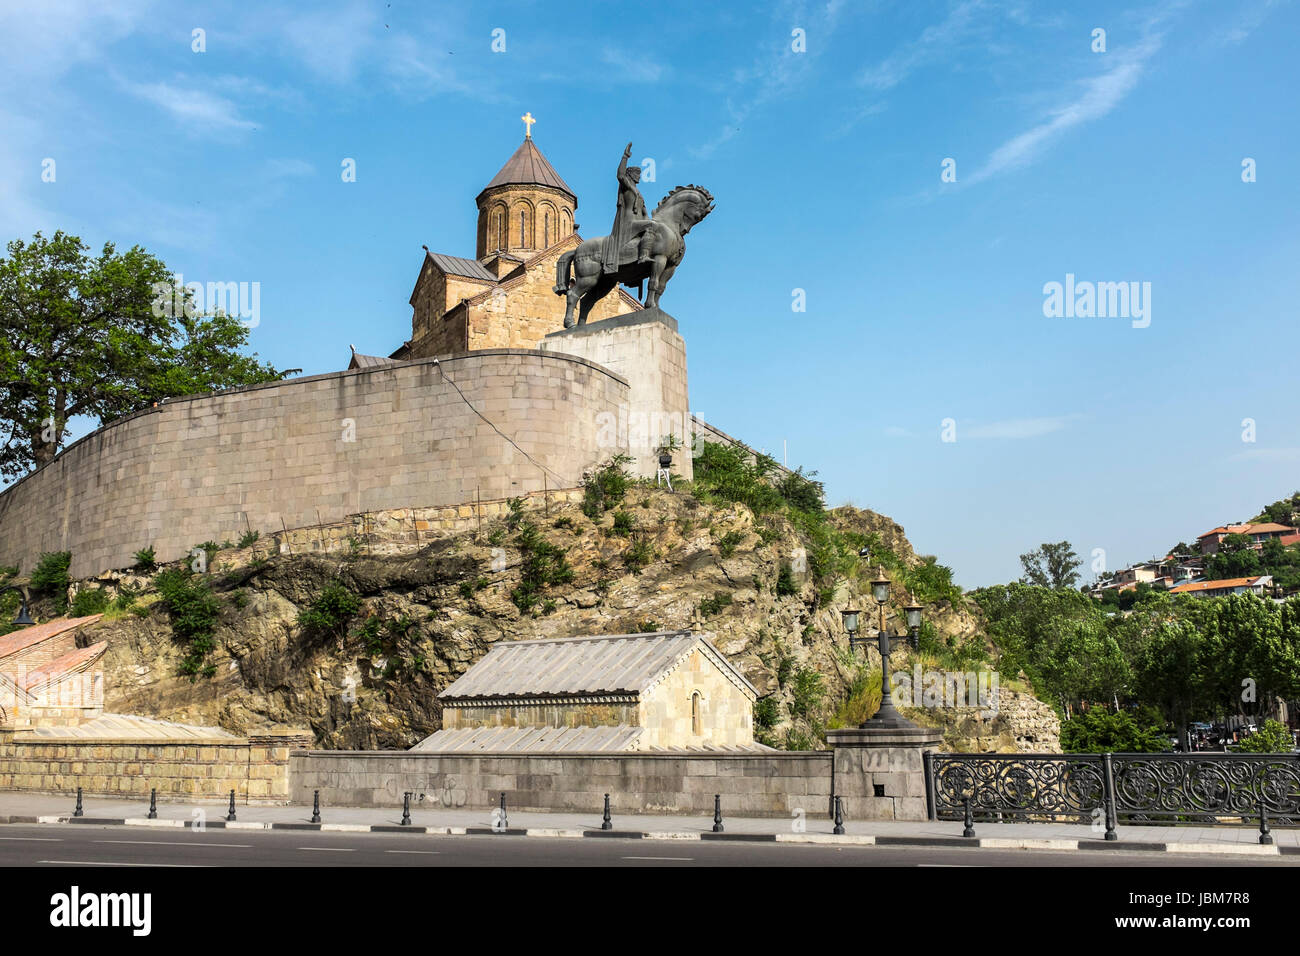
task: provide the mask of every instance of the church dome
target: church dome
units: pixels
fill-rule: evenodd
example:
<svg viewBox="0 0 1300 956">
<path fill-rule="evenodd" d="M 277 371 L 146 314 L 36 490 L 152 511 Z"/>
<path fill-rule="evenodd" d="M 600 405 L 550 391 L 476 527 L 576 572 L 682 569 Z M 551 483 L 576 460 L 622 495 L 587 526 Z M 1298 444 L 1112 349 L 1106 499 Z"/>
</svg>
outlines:
<svg viewBox="0 0 1300 956">
<path fill-rule="evenodd" d="M 526 137 L 524 141 L 484 189 L 480 196 L 498 187 L 509 185 L 531 185 L 547 187 L 559 190 L 567 194 L 576 206 L 576 196 L 536 146 L 531 137 Z"/>
<path fill-rule="evenodd" d="M 526 260 L 575 234 L 573 218 L 577 205 L 576 195 L 542 154 L 529 135 L 475 200 L 479 209 L 476 250 L 477 258 L 482 261 L 501 253 Z"/>
</svg>

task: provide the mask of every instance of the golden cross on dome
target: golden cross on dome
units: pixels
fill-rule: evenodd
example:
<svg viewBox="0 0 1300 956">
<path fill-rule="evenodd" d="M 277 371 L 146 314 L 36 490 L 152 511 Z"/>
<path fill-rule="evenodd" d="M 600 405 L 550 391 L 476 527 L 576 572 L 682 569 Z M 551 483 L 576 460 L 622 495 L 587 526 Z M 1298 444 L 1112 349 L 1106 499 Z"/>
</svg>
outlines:
<svg viewBox="0 0 1300 956">
<path fill-rule="evenodd" d="M 536 121 L 531 115 L 530 111 L 520 118 L 525 123 L 526 129 L 526 139 L 531 139 L 531 127 Z"/>
</svg>

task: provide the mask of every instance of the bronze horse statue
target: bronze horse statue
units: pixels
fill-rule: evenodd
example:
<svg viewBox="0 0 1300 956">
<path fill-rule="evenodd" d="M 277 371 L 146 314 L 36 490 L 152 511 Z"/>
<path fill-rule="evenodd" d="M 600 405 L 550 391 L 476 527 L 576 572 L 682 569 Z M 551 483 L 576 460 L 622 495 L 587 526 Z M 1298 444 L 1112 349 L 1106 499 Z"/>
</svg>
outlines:
<svg viewBox="0 0 1300 956">
<path fill-rule="evenodd" d="M 604 272 L 602 252 L 608 237 L 604 236 L 588 239 L 559 258 L 554 293 L 568 297 L 563 328 L 584 325 L 594 304 L 621 283 L 634 288 L 649 279 L 643 306 L 647 309 L 656 308 L 665 286 L 684 256 L 686 234 L 713 210 L 713 197 L 705 188 L 695 185 L 677 186 L 660 201 L 649 220 L 640 221 L 619 254 L 617 271 Z M 638 244 L 643 233 L 651 236 L 648 262 L 638 262 Z M 578 318 L 574 318 L 575 305 L 579 305 Z"/>
</svg>

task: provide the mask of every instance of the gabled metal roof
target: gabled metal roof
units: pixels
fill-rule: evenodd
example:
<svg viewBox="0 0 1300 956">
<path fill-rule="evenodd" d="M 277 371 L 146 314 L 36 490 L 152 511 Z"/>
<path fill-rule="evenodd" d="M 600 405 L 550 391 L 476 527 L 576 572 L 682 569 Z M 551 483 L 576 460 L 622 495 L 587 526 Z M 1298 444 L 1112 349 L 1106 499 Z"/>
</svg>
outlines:
<svg viewBox="0 0 1300 956">
<path fill-rule="evenodd" d="M 429 252 L 428 257 L 446 274 L 482 280 L 495 283 L 498 277 L 476 260 Z"/>
<path fill-rule="evenodd" d="M 414 752 L 468 753 L 561 752 L 620 752 L 634 749 L 634 744 L 645 728 L 623 725 L 594 727 L 474 727 L 438 731 L 410 749 Z"/>
<path fill-rule="evenodd" d="M 526 138 L 523 142 L 483 191 L 484 192 L 498 186 L 513 184 L 546 186 L 564 191 L 576 201 L 576 195 L 544 157 L 531 138 Z"/>
<path fill-rule="evenodd" d="M 489 653 L 438 696 L 450 704 L 488 698 L 605 695 L 637 695 L 654 684 L 686 658 L 696 645 L 739 686 L 756 696 L 753 686 L 700 635 L 684 630 L 625 635 L 588 636 L 543 640 L 516 641 L 494 644 Z"/>
</svg>

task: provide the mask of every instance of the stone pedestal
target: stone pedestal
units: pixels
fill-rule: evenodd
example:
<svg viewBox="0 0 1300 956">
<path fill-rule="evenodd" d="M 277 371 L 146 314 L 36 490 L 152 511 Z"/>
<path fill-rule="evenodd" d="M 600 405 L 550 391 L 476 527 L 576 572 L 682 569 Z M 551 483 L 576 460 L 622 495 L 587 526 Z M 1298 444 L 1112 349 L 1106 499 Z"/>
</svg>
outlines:
<svg viewBox="0 0 1300 956">
<path fill-rule="evenodd" d="M 878 727 L 852 728 L 826 731 L 827 740 L 833 751 L 834 791 L 841 797 L 846 820 L 893 820 L 922 821 L 928 818 L 922 751 L 939 748 L 942 739 L 940 731 L 913 725 L 909 727 Z"/>
<path fill-rule="evenodd" d="M 633 474 L 654 478 L 658 467 L 656 450 L 664 437 L 673 433 L 684 446 L 673 454 L 673 472 L 690 480 L 693 476 L 689 434 L 691 427 L 685 346 L 674 318 L 658 309 L 649 309 L 548 334 L 537 346 L 540 350 L 577 356 L 605 367 L 629 382 L 629 401 L 614 420 L 597 423 L 598 439 L 611 456 L 624 447 L 634 459 Z"/>
</svg>

